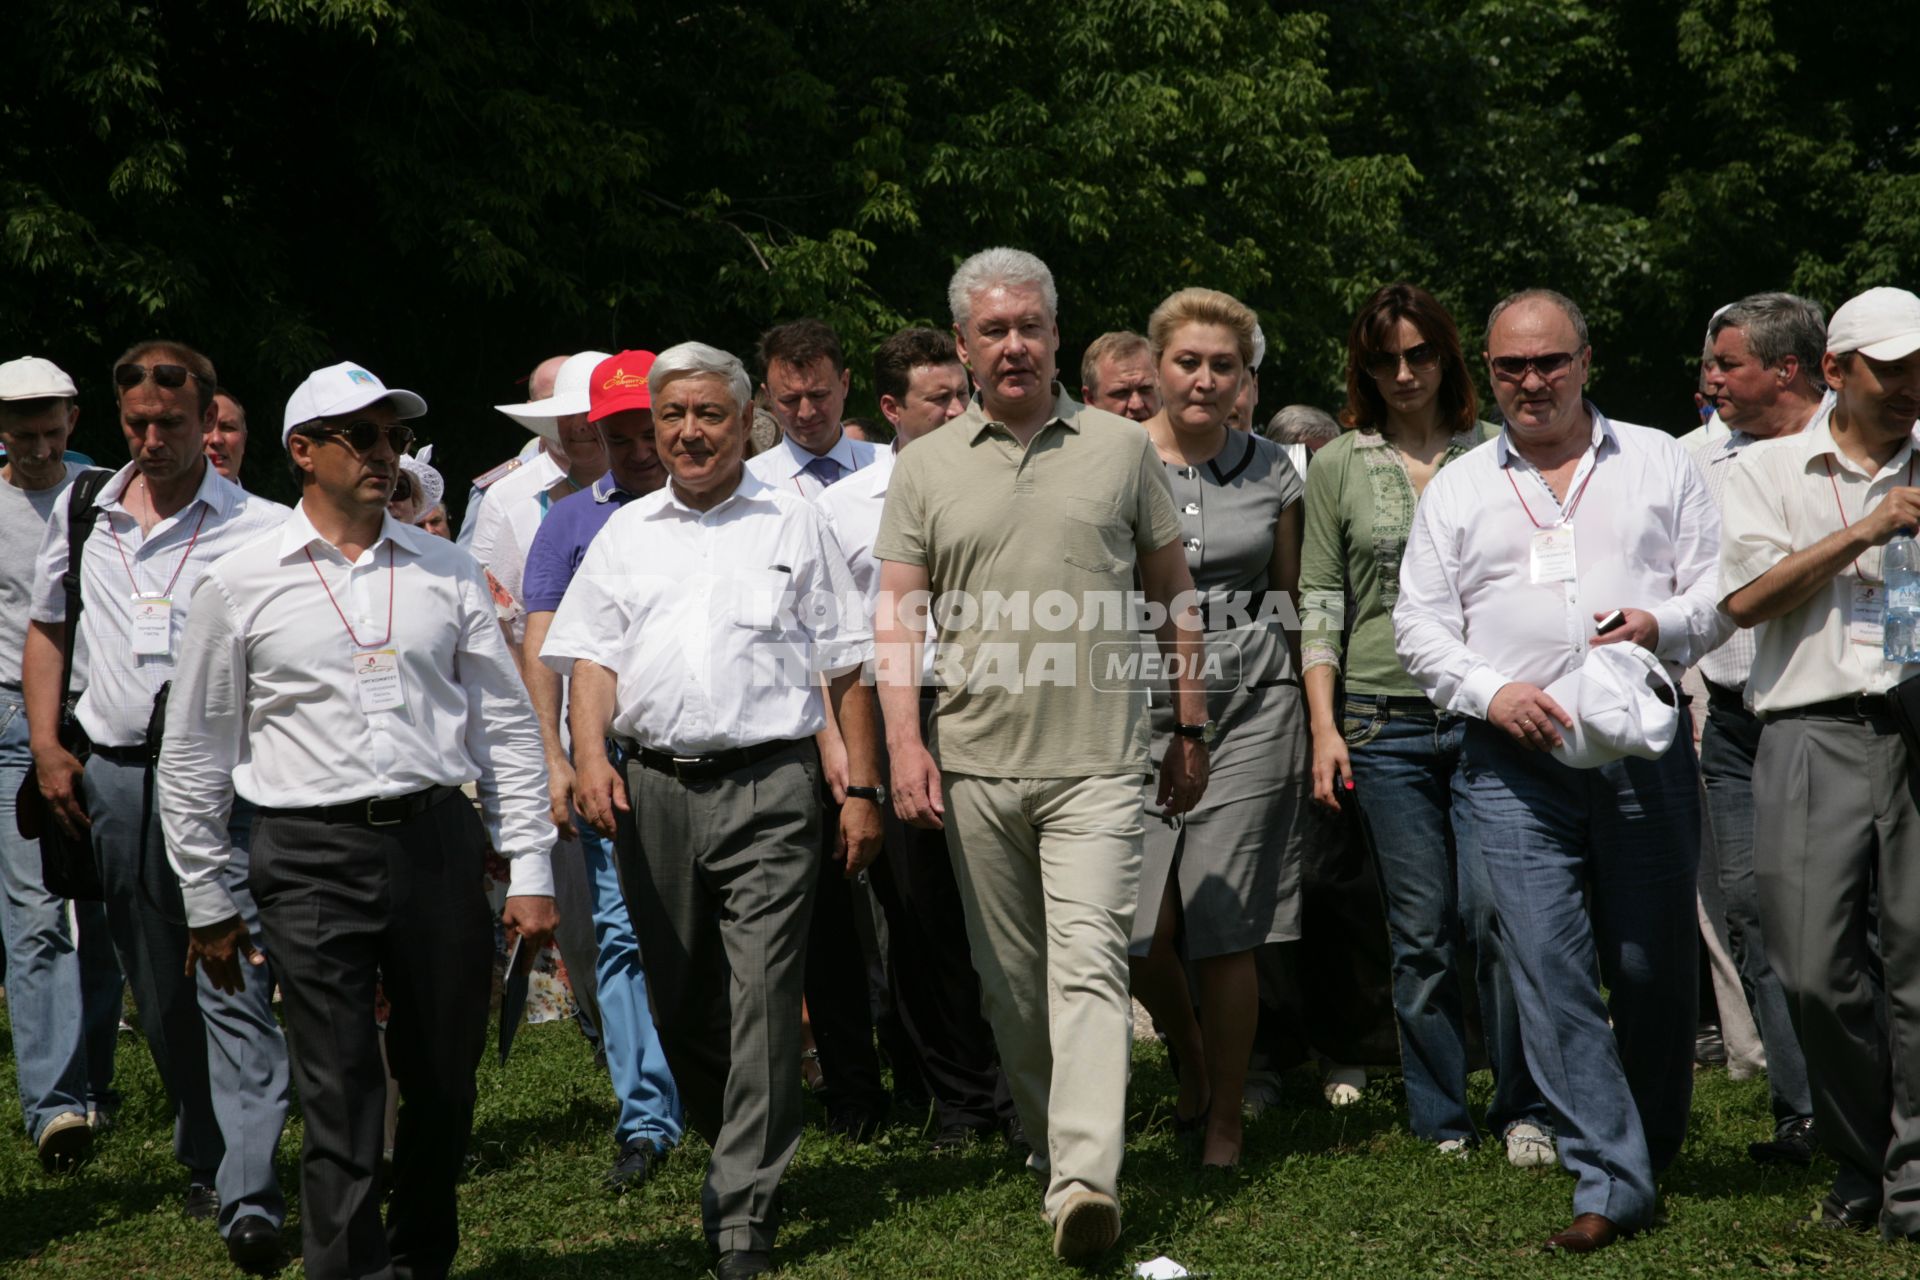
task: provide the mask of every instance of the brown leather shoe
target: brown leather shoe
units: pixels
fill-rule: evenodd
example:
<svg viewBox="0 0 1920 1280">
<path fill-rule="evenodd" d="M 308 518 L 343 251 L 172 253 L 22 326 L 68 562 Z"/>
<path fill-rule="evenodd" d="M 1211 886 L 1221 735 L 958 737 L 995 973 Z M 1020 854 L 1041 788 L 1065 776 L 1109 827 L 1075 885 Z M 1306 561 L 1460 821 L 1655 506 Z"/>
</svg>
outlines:
<svg viewBox="0 0 1920 1280">
<path fill-rule="evenodd" d="M 1569 1226 L 1549 1238 L 1543 1246 L 1545 1252 L 1584 1254 L 1591 1253 L 1614 1243 L 1620 1234 L 1614 1222 L 1602 1215 L 1586 1212 L 1577 1216 Z"/>
</svg>

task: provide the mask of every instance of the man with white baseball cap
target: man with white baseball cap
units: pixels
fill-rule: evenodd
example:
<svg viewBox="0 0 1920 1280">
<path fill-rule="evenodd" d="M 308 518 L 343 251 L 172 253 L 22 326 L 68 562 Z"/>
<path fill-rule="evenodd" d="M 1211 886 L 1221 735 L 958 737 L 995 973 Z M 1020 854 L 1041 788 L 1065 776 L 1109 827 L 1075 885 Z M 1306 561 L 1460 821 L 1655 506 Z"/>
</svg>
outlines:
<svg viewBox="0 0 1920 1280">
<path fill-rule="evenodd" d="M 0 813 L 0 934 L 6 946 L 5 980 L 18 1087 L 27 1136 L 51 1173 L 72 1169 L 90 1152 L 94 1136 L 88 1115 L 111 1110 L 115 1040 L 123 986 L 100 902 L 75 901 L 75 928 L 69 926 L 67 900 L 47 890 L 39 841 L 22 838 L 11 812 Z M 25 357 L 0 364 L 0 442 L 7 452 L 0 470 L 0 545 L 16 548 L 38 547 L 57 499 L 82 469 L 62 457 L 79 413 L 73 379 L 48 359 Z M 15 554 L 0 559 L 0 807 L 11 806 L 32 766 L 20 680 L 21 656 L 34 576 L 31 557 Z"/>
<path fill-rule="evenodd" d="M 179 342 L 158 339 L 131 347 L 111 367 L 121 429 L 132 460 L 100 485 L 93 474 L 79 476 L 56 501 L 38 553 L 22 673 L 33 760 L 50 818 L 76 839 L 89 832 L 112 940 L 134 995 L 141 1027 L 175 1113 L 175 1157 L 189 1171 L 184 1211 L 189 1218 L 216 1219 L 234 1262 L 261 1271 L 277 1264 L 285 1204 L 272 1166 L 288 1103 L 287 1048 L 270 1000 L 270 977 L 243 993 L 224 992 L 182 968 L 189 934 L 179 886 L 167 864 L 153 793 L 158 730 L 196 585 L 213 562 L 279 527 L 288 510 L 246 492 L 212 468 L 203 443 L 217 416 L 215 369 L 206 356 Z M 70 527 L 87 534 L 79 548 L 77 647 L 87 655 L 87 681 L 74 713 L 91 746 L 83 762 L 60 738 L 70 604 L 63 582 L 70 560 Z M 237 911 L 253 920 L 244 831 L 230 835 L 236 851 L 221 880 Z M 223 804 L 217 819 L 225 833 L 230 815 Z"/>
<path fill-rule="evenodd" d="M 256 804 L 250 880 L 271 942 L 306 1120 L 302 1165 L 304 1269 L 314 1279 L 446 1275 L 458 1244 L 455 1190 L 472 1126 L 476 1067 L 485 1037 L 495 921 L 482 889 L 489 844 L 513 866 L 503 924 L 537 946 L 555 924 L 548 850 L 552 843 L 540 735 L 525 691 L 495 626 L 487 584 L 467 553 L 387 513 L 395 475 L 425 401 L 349 364 L 314 373 L 289 399 L 283 434 L 302 498 L 281 529 L 222 559 L 196 588 L 168 713 L 157 801 L 193 940 L 186 959 L 223 992 L 269 990 L 250 921 L 238 911 L 225 872 L 234 857 L 223 816 L 236 793 Z M 377 981 L 392 1004 L 385 1045 L 402 1098 L 390 1213 L 383 1226 L 377 1184 L 383 1144 L 386 1071 L 372 1014 Z M 460 790 L 475 781 L 487 829 Z"/>
<path fill-rule="evenodd" d="M 1912 786 L 1914 764 L 1893 717 L 1887 692 L 1914 669 L 1883 659 L 1882 548 L 1920 526 L 1914 430 L 1920 411 L 1920 298 L 1905 290 L 1874 287 L 1843 304 L 1830 320 L 1821 371 L 1833 394 L 1803 433 L 1753 445 L 1727 478 L 1721 581 L 1724 608 L 1740 625 L 1754 627 L 1755 655 L 1746 688 L 1753 709 L 1765 723 L 1753 767 L 1754 861 L 1763 931 L 1806 1059 L 1818 1140 L 1840 1166 L 1818 1218 L 1822 1226 L 1881 1234 L 1888 1240 L 1920 1238 L 1920 947 L 1920 811 Z M 1871 952 L 1870 912 L 1877 892 L 1879 954 Z"/>
</svg>

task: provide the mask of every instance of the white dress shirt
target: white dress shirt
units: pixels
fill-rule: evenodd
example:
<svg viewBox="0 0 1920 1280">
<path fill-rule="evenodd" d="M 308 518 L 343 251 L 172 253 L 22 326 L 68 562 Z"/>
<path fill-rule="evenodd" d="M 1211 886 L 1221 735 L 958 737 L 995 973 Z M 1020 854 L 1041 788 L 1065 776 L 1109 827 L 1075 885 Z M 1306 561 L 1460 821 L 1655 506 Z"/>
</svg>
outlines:
<svg viewBox="0 0 1920 1280">
<path fill-rule="evenodd" d="M 302 508 L 290 514 L 279 533 L 260 539 L 211 567 L 196 590 L 169 707 L 156 793 L 169 853 L 181 883 L 190 925 L 207 924 L 233 914 L 220 874 L 231 854 L 226 820 L 233 792 L 262 808 L 301 808 L 407 794 L 435 785 L 458 786 L 474 780 L 494 849 L 511 860 L 511 894 L 551 895 L 550 847 L 554 844 L 541 736 L 526 692 L 500 634 L 486 585 L 472 557 L 450 542 L 385 517 L 379 540 L 352 562 L 316 532 Z M 396 652 L 404 707 L 363 712 L 352 659 L 360 648 Z"/>
<path fill-rule="evenodd" d="M 1409 674 L 1439 708 L 1482 719 L 1500 687 L 1517 680 L 1543 688 L 1581 663 L 1595 633 L 1594 613 L 1617 608 L 1645 609 L 1659 622 L 1657 650 L 1674 678 L 1725 639 L 1733 624 L 1718 608 L 1719 520 L 1698 467 L 1674 439 L 1655 429 L 1609 421 L 1592 406 L 1592 438 L 1566 491 L 1577 504 L 1569 522 L 1540 472 L 1514 449 L 1506 431 L 1439 471 L 1421 497 L 1401 570 L 1401 595 L 1394 614 L 1397 651 Z M 1539 526 L 1572 525 L 1576 576 L 1570 581 L 1532 582 L 1530 553 Z"/>
<path fill-rule="evenodd" d="M 871 628 L 843 553 L 819 509 L 794 492 L 779 490 L 745 472 L 736 491 L 706 513 L 685 506 L 671 484 L 625 505 L 596 536 L 557 611 L 540 657 L 564 676 L 577 658 L 597 663 L 617 673 L 614 733 L 653 749 L 679 755 L 697 755 L 814 735 L 826 724 L 818 677 L 855 668 L 873 656 Z"/>
<path fill-rule="evenodd" d="M 843 432 L 833 447 L 824 455 L 812 455 L 784 434 L 774 446 L 746 461 L 747 470 L 763 482 L 776 488 L 794 492 L 808 499 L 817 498 L 827 486 L 817 475 L 806 469 L 818 456 L 833 458 L 843 469 L 842 482 L 853 473 L 871 466 L 879 452 L 873 443 L 854 440 Z"/>
<path fill-rule="evenodd" d="M 1895 487 L 1911 484 L 1917 455 L 1911 438 L 1878 472 L 1870 472 L 1836 447 L 1830 428 L 1833 403 L 1831 396 L 1806 429 L 1794 436 L 1763 441 L 1744 451 L 1727 478 L 1724 503 L 1726 525 L 1720 579 L 1722 599 L 1754 581 L 1791 555 L 1858 521 Z M 1799 607 L 1753 628 L 1754 656 L 1747 684 L 1749 706 L 1760 715 L 1864 693 L 1881 693 L 1898 683 L 1909 667 L 1884 660 L 1882 645 L 1853 643 L 1849 635 L 1854 583 L 1862 578 L 1880 583 L 1882 547 L 1864 552 Z"/>
<path fill-rule="evenodd" d="M 824 491 L 814 502 L 826 517 L 845 558 L 849 572 L 866 603 L 866 616 L 871 626 L 876 620 L 881 562 L 874 555 L 885 499 L 897 455 L 897 449 L 882 450 L 872 466 Z M 932 687 L 936 664 L 938 632 L 933 609 L 927 614 L 927 643 L 923 646 L 922 661 L 923 687 Z"/>
<path fill-rule="evenodd" d="M 155 698 L 162 684 L 174 679 L 194 587 L 213 562 L 281 526 L 288 508 L 247 493 L 208 465 L 193 500 L 143 534 L 139 522 L 121 503 L 138 469 L 130 462 L 109 480 L 98 495 L 94 529 L 84 546 L 81 570 L 82 608 L 76 652 L 86 653 L 86 688 L 77 705 L 77 718 L 93 743 L 121 749 L 143 745 Z M 72 487 L 57 499 L 35 563 L 31 619 L 48 625 L 66 621 L 66 600 L 62 582 L 68 559 L 68 520 Z M 169 655 L 134 655 L 133 612 L 135 592 L 150 595 L 171 592 Z"/>
<path fill-rule="evenodd" d="M 468 550 L 510 595 L 514 606 L 499 613 L 518 637 L 524 634 L 524 604 L 521 588 L 525 558 L 546 512 L 541 496 L 566 475 L 565 468 L 543 448 L 521 466 L 494 483 L 487 491 Z"/>
</svg>

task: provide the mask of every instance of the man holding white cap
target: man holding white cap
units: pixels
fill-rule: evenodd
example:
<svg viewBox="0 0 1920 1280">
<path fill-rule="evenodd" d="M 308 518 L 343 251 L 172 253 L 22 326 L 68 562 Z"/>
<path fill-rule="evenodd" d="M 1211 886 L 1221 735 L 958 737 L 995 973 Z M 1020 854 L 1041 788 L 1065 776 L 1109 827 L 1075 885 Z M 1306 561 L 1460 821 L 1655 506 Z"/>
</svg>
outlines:
<svg viewBox="0 0 1920 1280">
<path fill-rule="evenodd" d="M 1556 1115 L 1561 1161 L 1578 1177 L 1572 1224 L 1546 1241 L 1549 1250 L 1588 1253 L 1654 1221 L 1657 1175 L 1676 1155 L 1686 1135 L 1691 1089 L 1698 937 L 1695 894 L 1700 816 L 1692 738 L 1648 710 L 1650 665 L 1594 660 L 1591 645 L 1635 644 L 1663 662 L 1669 681 L 1721 642 L 1731 626 L 1715 606 L 1719 522 L 1697 466 L 1666 433 L 1610 420 L 1582 395 L 1593 353 L 1577 305 L 1550 290 L 1527 290 L 1501 301 L 1489 317 L 1486 357 L 1506 429 L 1434 478 L 1418 505 L 1402 571 L 1395 641 L 1407 671 L 1439 708 L 1470 717 L 1465 744 L 1467 803 L 1488 865 L 1530 1069 Z M 1595 687 L 1592 720 L 1579 720 L 1547 688 L 1574 670 Z M 1577 726 L 1580 754 L 1557 760 L 1552 753 Z"/>
<path fill-rule="evenodd" d="M 189 931 L 178 884 L 168 866 L 153 794 L 159 722 L 184 632 L 192 589 L 213 562 L 280 526 L 287 509 L 248 494 L 214 470 L 205 455 L 205 437 L 216 419 L 214 368 L 205 356 L 175 341 L 136 344 L 113 365 L 120 424 L 133 460 L 86 497 L 95 508 L 80 555 L 78 645 L 88 655 L 86 687 L 75 713 L 92 746 L 84 765 L 60 740 L 63 647 L 70 622 L 63 580 L 69 564 L 69 507 L 90 481 L 81 477 L 56 502 L 39 551 L 22 675 L 36 772 L 53 819 L 75 835 L 90 830 L 113 941 L 137 1005 L 140 1024 L 175 1112 L 175 1156 L 190 1172 L 185 1213 L 217 1220 L 236 1263 L 262 1269 L 276 1262 L 285 1207 L 272 1165 L 288 1103 L 286 1045 L 270 1003 L 271 979 L 243 993 L 225 992 L 183 970 Z M 222 881 L 239 911 L 252 917 L 244 838 Z M 224 832 L 229 816 L 224 802 L 216 814 Z"/>
<path fill-rule="evenodd" d="M 494 620 L 484 579 L 466 553 L 387 514 L 396 469 L 426 403 L 350 363 L 314 372 L 289 399 L 282 438 L 301 484 L 301 503 L 280 528 L 214 565 L 196 589 L 168 717 L 158 801 L 193 936 L 189 956 L 223 992 L 268 988 L 251 932 L 222 874 L 232 858 L 222 818 L 234 793 L 255 803 L 251 880 L 273 946 L 306 1121 L 302 1166 L 304 1263 L 311 1278 L 445 1276 L 458 1245 L 455 1191 L 472 1125 L 476 1068 L 486 1033 L 494 922 L 482 888 L 488 842 L 513 865 L 503 923 L 537 945 L 555 924 L 547 850 L 552 842 L 537 725 Z M 376 981 L 392 1006 L 385 1044 L 402 1096 L 389 1220 L 383 1230 L 376 1184 L 382 1151 L 386 1075 L 372 1015 Z M 459 789 L 476 780 L 487 830 Z"/>
<path fill-rule="evenodd" d="M 31 597 L 33 562 L 24 555 L 0 558 L 0 935 L 6 947 L 5 983 L 19 1093 L 27 1132 L 48 1171 L 70 1170 L 89 1154 L 94 1136 L 88 1113 L 111 1109 L 115 1041 L 123 984 L 113 956 L 103 907 L 97 902 L 75 901 L 78 940 L 68 923 L 67 900 L 47 891 L 39 842 L 19 836 L 12 805 L 32 765 L 20 680 L 21 653 Z M 7 453 L 0 471 L 0 546 L 38 547 L 56 501 L 80 469 L 62 457 L 78 415 L 75 384 L 66 373 L 45 358 L 25 357 L 0 364 L 0 441 Z"/>
<path fill-rule="evenodd" d="M 1888 540 L 1920 527 L 1913 432 L 1920 409 L 1920 298 L 1905 290 L 1875 287 L 1845 303 L 1831 317 L 1821 369 L 1835 396 L 1800 435 L 1754 446 L 1729 476 L 1721 579 L 1726 609 L 1741 625 L 1754 627 L 1755 654 L 1746 692 L 1765 725 L 1754 764 L 1755 832 L 1753 855 L 1764 935 L 1806 1058 L 1819 1142 L 1840 1165 L 1819 1221 L 1829 1227 L 1879 1232 L 1889 1240 L 1920 1237 L 1920 939 L 1920 808 L 1914 800 L 1912 760 L 1891 714 L 1887 692 L 1912 670 L 1882 658 L 1881 557 Z M 1879 954 L 1871 947 L 1873 902 L 1877 893 Z"/>
</svg>

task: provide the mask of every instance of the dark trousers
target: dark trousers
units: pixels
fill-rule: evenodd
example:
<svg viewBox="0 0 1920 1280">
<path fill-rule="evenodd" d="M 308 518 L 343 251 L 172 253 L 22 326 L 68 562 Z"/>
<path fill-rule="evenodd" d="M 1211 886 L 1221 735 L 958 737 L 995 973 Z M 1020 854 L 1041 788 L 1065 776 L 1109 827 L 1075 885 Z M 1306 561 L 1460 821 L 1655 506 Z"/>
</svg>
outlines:
<svg viewBox="0 0 1920 1280">
<path fill-rule="evenodd" d="M 857 913 L 867 909 L 860 886 L 848 880 L 834 854 L 840 812 L 828 792 L 825 800 L 816 873 L 817 883 L 805 967 L 805 993 L 808 1017 L 825 1082 L 824 1100 L 831 1113 L 847 1112 L 867 1117 L 883 1117 L 889 1106 L 889 1095 L 882 1081 L 867 970 Z"/>
<path fill-rule="evenodd" d="M 306 1274 L 316 1280 L 423 1280 L 447 1276 L 459 1241 L 455 1192 L 470 1136 L 476 1095 L 475 1071 L 486 1040 L 494 919 L 484 892 L 486 835 L 471 805 L 457 794 L 401 824 L 377 827 L 259 814 L 255 824 L 251 885 L 275 953 L 296 1084 L 305 1115 L 301 1213 Z M 386 1076 L 374 1016 L 376 982 L 382 983 L 391 1008 L 385 1047 L 401 1093 L 390 1210 L 383 1229 L 376 1185 L 382 1154 Z"/>
<path fill-rule="evenodd" d="M 991 1031 L 981 1011 L 981 990 L 971 959 L 963 909 L 943 832 L 910 827 L 888 814 L 885 853 L 873 866 L 868 876 L 888 922 L 890 976 L 899 1017 L 917 1055 L 921 1073 L 934 1100 L 940 1127 L 993 1128 L 1013 1117 L 1012 1096 L 999 1066 Z"/>
</svg>

